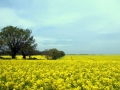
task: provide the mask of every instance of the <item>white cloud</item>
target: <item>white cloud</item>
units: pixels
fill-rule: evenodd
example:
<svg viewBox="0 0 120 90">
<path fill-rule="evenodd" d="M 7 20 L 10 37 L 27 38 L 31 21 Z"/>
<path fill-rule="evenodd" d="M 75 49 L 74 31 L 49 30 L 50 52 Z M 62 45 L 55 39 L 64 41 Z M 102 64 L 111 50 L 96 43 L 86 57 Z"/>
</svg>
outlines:
<svg viewBox="0 0 120 90">
<path fill-rule="evenodd" d="M 84 17 L 85 17 L 89 14 L 86 13 L 89 11 L 85 11 L 84 7 L 85 8 L 86 8 L 83 4 L 82 6 L 82 2 L 78 0 L 73 0 L 69 1 L 65 0 L 56 0 L 58 1 L 54 0 L 50 0 L 50 1 L 48 0 L 47 3 L 48 7 L 46 11 L 45 16 L 41 15 L 44 17 L 40 17 L 39 20 L 40 21 L 44 22 L 41 24 L 45 25 L 49 25 L 58 26 L 64 25 L 64 26 L 70 23 L 73 23 Z"/>
<path fill-rule="evenodd" d="M 119 19 L 120 21 L 119 16 L 120 18 L 120 13 L 118 8 L 120 8 L 119 4 L 117 3 L 120 3 L 120 1 L 118 0 L 113 0 L 115 1 L 111 0 L 99 0 L 101 1 L 96 1 L 95 6 L 101 14 L 105 15 L 106 17 L 110 19 L 110 18 L 113 19 L 114 18 L 115 19 Z"/>
<path fill-rule="evenodd" d="M 76 13 L 70 13 L 66 14 L 60 15 L 55 15 L 53 14 L 52 16 L 48 16 L 44 21 L 44 24 L 47 25 L 55 25 L 53 26 L 58 25 L 64 25 L 75 22 L 76 21 L 79 19 L 79 15 Z"/>
<path fill-rule="evenodd" d="M 70 42 L 74 40 L 70 39 L 63 39 L 51 38 L 44 37 L 38 36 L 34 36 L 34 37 L 36 41 L 36 42 L 41 43 L 47 42 L 50 43 L 54 43 L 58 41 L 63 41 Z"/>
<path fill-rule="evenodd" d="M 97 11 L 95 12 L 97 13 L 103 17 L 104 19 L 104 21 L 100 21 L 102 20 L 99 21 L 105 25 L 109 25 L 109 27 L 119 26 L 120 20 L 120 11 L 119 13 L 120 5 L 117 3 L 120 3 L 120 1 L 118 0 L 113 0 L 115 1 L 111 0 L 98 0 L 100 1 L 96 1 L 94 4 Z"/>
<path fill-rule="evenodd" d="M 1 13 L 0 14 L 0 20 L 3 22 L 0 23 L 0 27 L 4 27 L 8 25 L 20 26 L 21 27 L 25 28 L 29 28 L 34 26 L 34 23 L 30 22 L 30 21 L 25 19 L 25 18 L 20 17 L 14 12 L 17 12 L 12 9 L 6 8 L 0 8 Z"/>
<path fill-rule="evenodd" d="M 71 39 L 61 39 L 64 41 L 69 41 L 67 42 L 72 41 L 74 40 Z"/>
<path fill-rule="evenodd" d="M 35 40 L 39 43 L 43 43 L 47 41 L 48 42 L 53 43 L 57 41 L 58 40 L 54 38 L 50 38 L 42 37 L 34 36 Z"/>
<path fill-rule="evenodd" d="M 45 37 L 35 36 L 34 39 L 35 39 L 37 44 L 38 44 L 37 48 L 42 51 L 43 50 L 52 48 L 56 48 L 61 50 L 62 49 L 66 47 L 70 46 L 70 44 L 61 43 L 57 43 L 57 41 L 61 40 L 65 41 L 69 41 L 68 42 L 72 40 L 70 39 L 61 39 L 49 38 Z"/>
</svg>

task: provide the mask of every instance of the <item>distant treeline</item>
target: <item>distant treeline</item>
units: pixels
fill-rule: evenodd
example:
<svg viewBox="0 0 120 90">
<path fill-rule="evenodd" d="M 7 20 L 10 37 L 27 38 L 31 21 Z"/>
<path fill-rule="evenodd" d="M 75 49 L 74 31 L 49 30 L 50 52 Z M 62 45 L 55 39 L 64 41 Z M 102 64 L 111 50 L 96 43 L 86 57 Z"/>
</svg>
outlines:
<svg viewBox="0 0 120 90">
<path fill-rule="evenodd" d="M 65 54 L 68 55 L 105 55 L 103 54 Z"/>
</svg>

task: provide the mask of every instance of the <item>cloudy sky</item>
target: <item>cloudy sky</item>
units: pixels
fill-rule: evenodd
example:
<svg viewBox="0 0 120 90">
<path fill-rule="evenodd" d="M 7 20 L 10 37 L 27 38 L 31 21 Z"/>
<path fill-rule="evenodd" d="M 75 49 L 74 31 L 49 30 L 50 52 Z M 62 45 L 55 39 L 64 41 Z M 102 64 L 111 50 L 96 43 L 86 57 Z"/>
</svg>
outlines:
<svg viewBox="0 0 120 90">
<path fill-rule="evenodd" d="M 88 53 L 89 54 L 120 54 L 120 0 L 0 0 L 0 30 L 4 27 L 9 25 L 16 26 L 21 28 L 28 29 L 32 30 L 32 34 L 36 40 L 36 42 L 38 45 L 38 49 L 42 51 L 43 50 L 52 48 L 56 48 L 59 50 L 63 50 L 65 53 L 70 54 L 72 53 L 77 54 L 81 53 L 84 54 Z"/>
</svg>

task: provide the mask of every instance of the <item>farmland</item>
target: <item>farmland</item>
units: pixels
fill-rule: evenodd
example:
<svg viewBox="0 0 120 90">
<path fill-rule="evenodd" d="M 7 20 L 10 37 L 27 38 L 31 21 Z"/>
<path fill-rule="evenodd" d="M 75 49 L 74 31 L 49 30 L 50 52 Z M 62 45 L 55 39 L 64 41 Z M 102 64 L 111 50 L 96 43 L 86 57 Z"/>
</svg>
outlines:
<svg viewBox="0 0 120 90">
<path fill-rule="evenodd" d="M 120 55 L 67 55 L 57 60 L 45 60 L 45 57 L 41 56 L 32 56 L 37 58 L 40 60 L 22 60 L 20 56 L 17 57 L 17 60 L 0 60 L 0 90 L 120 90 Z"/>
</svg>

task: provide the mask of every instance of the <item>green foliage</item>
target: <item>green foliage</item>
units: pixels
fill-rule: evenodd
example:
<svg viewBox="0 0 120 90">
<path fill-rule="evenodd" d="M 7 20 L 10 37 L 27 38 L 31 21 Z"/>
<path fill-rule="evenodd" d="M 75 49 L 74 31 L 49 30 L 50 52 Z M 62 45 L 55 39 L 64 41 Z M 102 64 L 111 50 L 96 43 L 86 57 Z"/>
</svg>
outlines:
<svg viewBox="0 0 120 90">
<path fill-rule="evenodd" d="M 66 54 L 62 51 L 60 51 L 55 48 L 54 48 L 52 49 L 51 49 L 43 51 L 43 53 L 46 57 L 48 59 L 56 60 L 57 59 L 65 55 Z"/>
<path fill-rule="evenodd" d="M 24 51 L 28 50 L 28 46 L 29 47 L 35 46 L 36 48 L 35 39 L 33 39 L 33 36 L 31 36 L 32 31 L 28 29 L 25 29 L 25 30 L 21 28 L 10 26 L 6 26 L 8 27 L 5 27 L 1 30 L 0 35 L 0 46 L 1 46 L 0 48 L 4 51 L 8 52 L 12 57 L 13 58 L 15 58 L 16 54 L 21 51 L 26 52 Z"/>
</svg>

